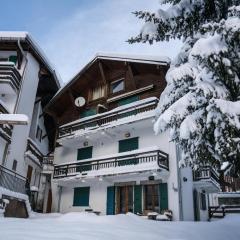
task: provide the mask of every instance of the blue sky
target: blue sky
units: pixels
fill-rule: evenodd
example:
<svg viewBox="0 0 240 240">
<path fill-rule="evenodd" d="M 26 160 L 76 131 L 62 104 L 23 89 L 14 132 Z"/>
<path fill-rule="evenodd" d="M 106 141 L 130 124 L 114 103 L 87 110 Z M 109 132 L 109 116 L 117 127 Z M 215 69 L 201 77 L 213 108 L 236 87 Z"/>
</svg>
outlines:
<svg viewBox="0 0 240 240">
<path fill-rule="evenodd" d="M 39 44 L 55 67 L 60 74 L 64 82 L 68 81 L 98 52 L 109 52 L 126 53 L 150 55 L 161 55 L 168 56 L 172 58 L 176 55 L 181 45 L 179 41 L 172 41 L 169 43 L 157 43 L 153 45 L 143 44 L 139 44 L 129 45 L 126 41 L 128 38 L 137 34 L 143 24 L 130 13 L 135 10 L 147 10 L 156 11 L 160 6 L 158 0 L 20 0 L 13 0 L 9 1 L 1 0 L 0 31 L 28 31 Z"/>
</svg>

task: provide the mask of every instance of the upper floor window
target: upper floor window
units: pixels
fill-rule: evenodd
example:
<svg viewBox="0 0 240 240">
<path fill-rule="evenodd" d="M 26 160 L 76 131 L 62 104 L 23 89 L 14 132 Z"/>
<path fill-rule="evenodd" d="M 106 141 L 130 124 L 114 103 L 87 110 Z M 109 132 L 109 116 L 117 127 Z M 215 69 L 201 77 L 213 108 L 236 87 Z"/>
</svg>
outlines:
<svg viewBox="0 0 240 240">
<path fill-rule="evenodd" d="M 101 85 L 97 87 L 92 89 L 90 93 L 90 100 L 95 100 L 101 98 L 105 96 L 105 86 L 103 85 Z"/>
<path fill-rule="evenodd" d="M 42 130 L 38 125 L 37 127 L 36 137 L 41 143 L 42 137 Z"/>
<path fill-rule="evenodd" d="M 124 90 L 124 78 L 120 78 L 122 79 L 119 79 L 111 83 L 111 93 L 116 93 L 121 91 Z"/>
<path fill-rule="evenodd" d="M 17 160 L 15 160 L 13 161 L 12 170 L 15 171 L 16 171 L 17 167 Z"/>
</svg>

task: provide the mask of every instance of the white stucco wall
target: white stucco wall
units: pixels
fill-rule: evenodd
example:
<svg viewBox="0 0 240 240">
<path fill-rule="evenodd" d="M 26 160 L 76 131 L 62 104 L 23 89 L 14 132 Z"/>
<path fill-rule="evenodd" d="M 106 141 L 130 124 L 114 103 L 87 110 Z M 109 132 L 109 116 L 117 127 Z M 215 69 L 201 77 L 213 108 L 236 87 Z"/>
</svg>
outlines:
<svg viewBox="0 0 240 240">
<path fill-rule="evenodd" d="M 7 143 L 1 136 L 0 138 L 0 165 L 3 165 L 3 159 L 4 161 L 3 157 L 4 159 L 4 154 Z"/>
<path fill-rule="evenodd" d="M 131 134 L 130 138 L 135 137 L 139 137 L 139 149 L 156 146 L 161 150 L 169 154 L 169 165 L 170 169 L 168 177 L 161 180 L 168 183 L 168 191 L 169 207 L 173 212 L 174 216 L 174 220 L 179 220 L 179 208 L 178 185 L 177 165 L 176 158 L 176 149 L 174 144 L 169 142 L 168 137 L 168 133 L 166 133 L 156 136 L 153 131 L 153 125 L 151 120 L 143 123 L 142 127 L 134 128 L 134 123 L 125 130 L 121 130 L 118 132 L 114 130 L 112 137 L 102 137 L 97 140 L 93 137 L 92 137 L 78 141 L 76 146 L 71 147 L 58 147 L 55 149 L 54 160 L 55 164 L 65 163 L 75 161 L 77 160 L 77 149 L 83 147 L 83 142 L 88 141 L 88 146 L 93 146 L 93 157 L 99 157 L 118 153 L 118 148 L 119 140 L 125 139 L 125 133 L 128 132 Z M 99 182 L 98 181 L 93 184 L 87 183 L 90 188 L 90 207 L 96 211 L 100 211 L 105 214 L 106 212 L 106 195 L 107 186 L 113 185 L 113 183 Z M 86 208 L 76 207 L 72 207 L 73 199 L 73 190 L 74 186 L 83 186 L 87 184 L 79 182 L 79 185 L 75 183 L 63 188 L 61 198 L 60 212 L 76 211 L 80 211 Z M 58 185 L 56 181 L 53 181 L 52 187 L 53 191 L 53 211 L 57 211 L 58 199 Z M 125 181 L 135 181 L 139 184 L 141 178 L 141 175 L 127 179 L 126 177 Z M 146 176 L 141 179 L 144 180 L 148 180 Z"/>
<path fill-rule="evenodd" d="M 182 215 L 183 213 L 182 219 L 185 221 L 194 221 L 194 213 L 193 194 L 193 186 L 192 169 L 191 167 L 187 167 L 185 168 L 181 168 L 180 171 L 180 175 L 182 200 Z"/>
<path fill-rule="evenodd" d="M 16 113 L 26 114 L 29 119 L 29 124 L 31 122 L 34 104 L 38 83 L 38 79 L 39 65 L 37 61 L 33 57 L 30 53 L 27 54 L 28 62 L 25 73 L 25 75 L 23 76 L 21 92 L 17 106 Z M 11 146 L 10 147 L 10 153 L 6 163 L 7 167 L 11 169 L 12 167 L 13 161 L 15 158 L 18 162 L 17 167 L 17 172 L 22 175 L 26 176 L 27 167 L 24 160 L 24 152 L 25 152 L 30 129 L 30 124 L 26 126 L 19 126 L 15 125 L 13 129 Z"/>
</svg>

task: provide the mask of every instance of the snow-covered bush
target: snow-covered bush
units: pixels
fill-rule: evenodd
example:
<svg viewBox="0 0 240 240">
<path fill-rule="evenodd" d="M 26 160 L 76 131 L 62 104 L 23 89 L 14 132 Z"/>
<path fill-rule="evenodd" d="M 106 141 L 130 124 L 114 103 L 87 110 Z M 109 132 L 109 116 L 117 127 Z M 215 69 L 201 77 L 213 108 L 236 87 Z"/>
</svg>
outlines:
<svg viewBox="0 0 240 240">
<path fill-rule="evenodd" d="M 130 43 L 141 42 L 147 42 L 151 44 L 155 41 L 161 41 L 178 38 L 183 40 L 183 46 L 181 51 L 173 62 L 166 76 L 167 86 L 160 98 L 160 102 L 157 109 L 157 119 L 154 128 L 157 134 L 170 128 L 171 139 L 181 146 L 183 157 L 182 165 L 197 165 L 205 162 L 216 164 L 226 161 L 234 163 L 239 172 L 240 158 L 240 0 L 161 0 L 162 4 L 171 4 L 167 10 L 160 9 L 155 13 L 137 11 L 135 15 L 146 22 L 138 36 L 129 40 Z"/>
</svg>

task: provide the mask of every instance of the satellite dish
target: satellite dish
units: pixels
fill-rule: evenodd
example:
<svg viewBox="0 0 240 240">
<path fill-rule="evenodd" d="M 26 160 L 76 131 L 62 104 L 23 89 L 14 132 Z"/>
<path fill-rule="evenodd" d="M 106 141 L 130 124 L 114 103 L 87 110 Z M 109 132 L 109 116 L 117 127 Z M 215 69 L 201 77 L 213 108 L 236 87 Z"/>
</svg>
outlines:
<svg viewBox="0 0 240 240">
<path fill-rule="evenodd" d="M 85 102 L 85 98 L 81 97 L 79 97 L 75 99 L 75 104 L 77 107 L 81 107 L 85 105 L 86 101 Z"/>
</svg>

